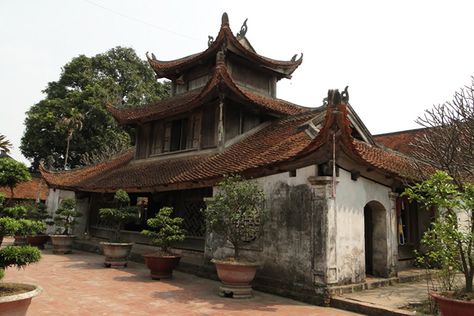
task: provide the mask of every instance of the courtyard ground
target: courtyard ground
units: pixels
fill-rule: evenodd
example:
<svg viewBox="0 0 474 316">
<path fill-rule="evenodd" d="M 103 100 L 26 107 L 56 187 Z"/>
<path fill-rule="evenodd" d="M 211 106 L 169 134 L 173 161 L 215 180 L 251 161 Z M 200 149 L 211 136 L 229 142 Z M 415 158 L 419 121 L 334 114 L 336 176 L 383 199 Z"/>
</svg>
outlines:
<svg viewBox="0 0 474 316">
<path fill-rule="evenodd" d="M 44 291 L 32 301 L 27 316 L 60 315 L 142 315 L 253 315 L 328 315 L 339 316 L 356 314 L 341 310 L 310 305 L 289 299 L 255 291 L 253 299 L 237 300 L 217 296 L 219 283 L 184 273 L 175 272 L 173 280 L 155 281 L 150 279 L 148 270 L 143 264 L 132 262 L 124 269 L 103 268 L 103 257 L 99 255 L 78 251 L 68 255 L 53 255 L 50 249 L 43 250 L 43 257 L 40 262 L 29 266 L 25 270 L 7 269 L 5 281 L 30 283 L 40 285 Z"/>
</svg>

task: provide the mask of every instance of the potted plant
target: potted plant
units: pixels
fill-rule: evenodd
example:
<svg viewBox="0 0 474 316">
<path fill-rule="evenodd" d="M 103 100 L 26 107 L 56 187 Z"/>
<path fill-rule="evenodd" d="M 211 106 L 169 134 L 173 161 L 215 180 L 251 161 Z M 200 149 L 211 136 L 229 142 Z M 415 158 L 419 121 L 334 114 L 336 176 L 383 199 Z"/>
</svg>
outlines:
<svg viewBox="0 0 474 316">
<path fill-rule="evenodd" d="M 447 173 L 438 171 L 430 179 L 414 185 L 407 188 L 403 194 L 416 201 L 426 208 L 436 208 L 437 216 L 431 227 L 425 233 L 421 242 L 424 248 L 422 253 L 418 255 L 417 261 L 423 264 L 428 268 L 437 268 L 438 288 L 430 294 L 437 303 L 444 316 L 455 315 L 474 315 L 474 303 L 473 281 L 474 273 L 474 185 L 467 183 L 459 187 Z M 464 276 L 464 287 L 460 288 L 456 286 L 455 277 L 460 271 Z"/>
<path fill-rule="evenodd" d="M 120 242 L 121 232 L 125 223 L 132 222 L 138 218 L 138 208 L 130 205 L 130 199 L 128 194 L 123 190 L 117 190 L 114 196 L 114 200 L 117 204 L 117 208 L 101 208 L 99 211 L 99 215 L 102 220 L 113 228 L 114 232 L 111 242 L 101 242 L 105 258 L 104 266 L 108 267 L 115 266 L 122 266 L 126 267 L 128 262 L 128 258 L 132 249 L 133 243 L 128 243 Z"/>
<path fill-rule="evenodd" d="M 18 221 L 12 218 L 6 217 L 0 217 L 0 245 L 3 241 L 3 238 L 7 236 L 14 236 L 18 230 L 19 229 L 19 225 Z"/>
<path fill-rule="evenodd" d="M 53 253 L 58 254 L 67 254 L 72 252 L 72 247 L 73 241 L 76 236 L 72 235 L 75 224 L 78 217 L 82 216 L 82 214 L 76 210 L 76 203 L 74 199 L 66 199 L 61 202 L 60 207 L 56 211 L 53 220 L 54 225 L 55 223 L 57 234 L 50 236 L 53 247 Z"/>
<path fill-rule="evenodd" d="M 36 221 L 36 225 L 32 228 L 31 234 L 27 235 L 27 243 L 30 245 L 35 246 L 41 249 L 45 249 L 44 248 L 45 243 L 49 240 L 49 236 L 46 232 L 46 225 L 47 220 L 51 218 L 46 209 L 45 204 L 41 203 L 34 203 L 36 204 L 29 205 L 26 217 L 31 220 Z"/>
<path fill-rule="evenodd" d="M 0 315 L 25 315 L 32 298 L 38 295 L 42 291 L 40 287 L 34 285 L 14 283 L 10 283 L 0 282 Z M 22 268 L 32 263 L 40 261 L 41 254 L 38 248 L 30 246 L 8 246 L 0 249 L 0 280 L 4 277 L 5 269 L 8 267 L 13 267 Z"/>
<path fill-rule="evenodd" d="M 184 240 L 185 236 L 185 231 L 182 227 L 183 219 L 179 217 L 171 217 L 174 208 L 168 207 L 162 207 L 154 218 L 147 219 L 147 224 L 150 229 L 142 231 L 142 234 L 150 238 L 152 243 L 152 244 L 160 248 L 159 252 L 147 254 L 144 255 L 145 262 L 150 271 L 151 279 L 160 279 L 171 278 L 173 270 L 178 264 L 181 258 L 180 256 L 172 253 L 171 248 L 172 243 Z"/>
<path fill-rule="evenodd" d="M 218 276 L 222 283 L 219 294 L 222 296 L 228 296 L 236 298 L 244 298 L 253 296 L 250 282 L 254 279 L 259 263 L 253 260 L 246 259 L 241 256 L 241 248 L 249 236 L 253 239 L 258 238 L 262 232 L 262 226 L 265 216 L 266 210 L 264 206 L 264 194 L 261 188 L 254 182 L 242 179 L 238 174 L 232 176 L 225 176 L 223 181 L 218 184 L 219 189 L 213 198 L 207 199 L 207 207 L 205 211 L 206 222 L 209 230 L 223 237 L 225 242 L 230 242 L 234 250 L 233 256 L 221 259 L 215 258 L 212 261 L 216 266 Z"/>
<path fill-rule="evenodd" d="M 28 244 L 27 239 L 28 236 L 35 235 L 42 231 L 46 230 L 46 225 L 45 223 L 41 221 L 36 221 L 22 218 L 17 220 L 18 226 L 18 228 L 15 234 L 15 245 L 24 245 Z"/>
</svg>

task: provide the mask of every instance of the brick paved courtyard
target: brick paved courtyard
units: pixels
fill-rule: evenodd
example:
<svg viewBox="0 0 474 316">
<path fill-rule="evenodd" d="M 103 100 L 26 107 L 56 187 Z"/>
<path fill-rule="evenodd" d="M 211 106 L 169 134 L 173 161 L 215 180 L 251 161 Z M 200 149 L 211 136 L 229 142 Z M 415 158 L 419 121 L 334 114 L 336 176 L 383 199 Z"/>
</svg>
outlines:
<svg viewBox="0 0 474 316">
<path fill-rule="evenodd" d="M 44 292 L 33 300 L 27 316 L 59 315 L 223 315 L 357 315 L 352 313 L 335 309 L 309 305 L 292 300 L 255 291 L 254 298 L 246 300 L 236 300 L 218 297 L 217 292 L 219 283 L 184 273 L 176 272 L 173 280 L 163 281 L 154 281 L 149 278 L 149 272 L 143 264 L 131 262 L 127 269 L 108 269 L 103 267 L 103 257 L 95 254 L 77 251 L 70 255 L 53 255 L 50 250 L 44 250 L 40 263 L 32 265 L 23 270 L 8 269 L 5 280 L 37 284 L 43 288 Z"/>
</svg>

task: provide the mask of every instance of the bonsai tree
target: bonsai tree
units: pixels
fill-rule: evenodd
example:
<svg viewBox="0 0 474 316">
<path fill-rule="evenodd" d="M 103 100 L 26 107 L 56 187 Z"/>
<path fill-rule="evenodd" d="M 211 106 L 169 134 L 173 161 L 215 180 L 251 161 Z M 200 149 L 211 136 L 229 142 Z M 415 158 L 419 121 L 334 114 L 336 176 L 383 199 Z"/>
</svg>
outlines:
<svg viewBox="0 0 474 316">
<path fill-rule="evenodd" d="M 147 219 L 147 224 L 150 229 L 142 231 L 142 234 L 150 238 L 152 242 L 152 244 L 160 248 L 163 255 L 171 255 L 170 248 L 173 242 L 181 241 L 185 239 L 185 231 L 182 227 L 183 222 L 183 218 L 177 217 L 170 217 L 173 212 L 173 208 L 169 207 L 162 207 L 154 218 Z"/>
<path fill-rule="evenodd" d="M 447 173 L 438 170 L 430 179 L 414 185 L 407 188 L 403 194 L 409 197 L 409 199 L 418 201 L 421 205 L 427 208 L 433 207 L 437 209 L 437 217 L 430 229 L 425 232 L 421 242 L 426 247 L 426 251 L 418 256 L 418 262 L 424 264 L 429 268 L 440 268 L 441 289 L 445 291 L 454 290 L 454 278 L 456 273 L 463 272 L 465 283 L 464 291 L 469 293 L 473 292 L 474 261 L 474 185 L 469 184 L 459 187 Z"/>
<path fill-rule="evenodd" d="M 2 215 L 8 217 L 14 218 L 17 219 L 26 218 L 28 210 L 24 205 L 13 205 L 15 206 L 5 207 L 2 211 Z"/>
<path fill-rule="evenodd" d="M 0 187 L 5 186 L 9 187 L 11 192 L 10 201 L 12 201 L 14 197 L 14 189 L 19 183 L 24 182 L 31 180 L 31 176 L 27 168 L 24 164 L 13 159 L 8 157 L 0 158 Z"/>
<path fill-rule="evenodd" d="M 33 236 L 43 232 L 46 230 L 46 225 L 44 222 L 27 219 L 20 219 L 16 221 L 18 221 L 19 227 L 16 233 L 16 235 L 21 236 Z"/>
<path fill-rule="evenodd" d="M 266 211 L 264 207 L 264 194 L 261 188 L 254 182 L 244 180 L 238 175 L 233 175 L 229 176 L 225 176 L 223 181 L 218 184 L 219 190 L 213 198 L 207 200 L 207 207 L 205 211 L 206 222 L 209 229 L 222 236 L 233 245 L 234 251 L 234 258 L 237 262 L 240 258 L 240 249 L 245 240 L 256 238 L 261 234 L 261 226 L 263 222 Z"/>
<path fill-rule="evenodd" d="M 17 220 L 7 217 L 0 217 L 0 239 L 3 239 L 3 237 L 8 236 L 14 236 L 19 229 L 20 225 Z"/>
<path fill-rule="evenodd" d="M 30 246 L 7 246 L 7 247 L 0 249 L 0 281 L 4 276 L 6 268 L 11 266 L 19 268 L 24 268 L 29 264 L 34 263 L 39 261 L 41 257 L 41 253 L 38 248 Z"/>
<path fill-rule="evenodd" d="M 33 220 L 45 221 L 51 218 L 49 214 L 46 209 L 46 205 L 43 203 L 38 202 L 40 203 L 30 203 L 26 205 L 27 209 L 27 210 L 26 218 Z"/>
<path fill-rule="evenodd" d="M 117 204 L 117 208 L 100 208 L 99 213 L 100 218 L 113 227 L 114 231 L 114 236 L 113 241 L 120 242 L 120 234 L 124 224 L 135 221 L 138 217 L 138 208 L 130 205 L 130 199 L 128 194 L 123 190 L 117 190 L 114 196 L 114 200 Z"/>
<path fill-rule="evenodd" d="M 76 219 L 82 216 L 82 214 L 76 210 L 76 201 L 73 199 L 66 199 L 62 201 L 62 202 L 60 207 L 56 210 L 55 215 L 53 219 L 54 224 L 57 226 L 57 232 L 62 235 L 67 235 L 71 234 L 76 223 Z"/>
</svg>

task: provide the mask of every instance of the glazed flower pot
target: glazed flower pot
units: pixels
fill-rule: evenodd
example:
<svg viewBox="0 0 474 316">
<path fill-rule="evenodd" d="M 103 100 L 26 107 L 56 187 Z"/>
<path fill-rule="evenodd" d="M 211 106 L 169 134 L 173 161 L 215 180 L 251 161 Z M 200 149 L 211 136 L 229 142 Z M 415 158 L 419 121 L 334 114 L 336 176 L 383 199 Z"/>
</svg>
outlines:
<svg viewBox="0 0 474 316">
<path fill-rule="evenodd" d="M 104 265 L 107 267 L 120 267 L 118 266 L 126 267 L 128 263 L 128 258 L 130 254 L 133 244 L 131 243 L 119 243 L 105 242 L 101 242 L 101 244 L 105 258 Z"/>
<path fill-rule="evenodd" d="M 27 236 L 27 243 L 32 246 L 38 247 L 40 249 L 44 249 L 44 247 L 45 243 L 50 239 L 49 235 L 35 235 L 33 236 Z"/>
<path fill-rule="evenodd" d="M 241 298 L 247 298 L 252 297 L 252 289 L 250 283 L 254 278 L 259 264 L 257 263 L 233 261 L 229 260 L 220 260 L 214 259 L 211 261 L 215 264 L 218 276 L 222 283 L 219 289 L 219 295 L 224 297 Z"/>
<path fill-rule="evenodd" d="M 76 236 L 72 235 L 52 235 L 50 236 L 53 247 L 53 253 L 56 254 L 67 254 L 72 253 L 72 247 L 73 241 Z"/>
<path fill-rule="evenodd" d="M 36 286 L 27 284 L 11 283 L 2 283 L 2 286 L 10 286 L 19 287 L 24 289 L 23 293 L 5 296 L 0 296 L 0 316 L 21 316 L 26 315 L 29 306 L 33 297 L 39 295 L 42 291 L 41 287 Z"/>
<path fill-rule="evenodd" d="M 432 292 L 431 291 L 430 295 L 436 302 L 443 316 L 474 316 L 474 302 L 470 301 L 465 301 L 449 298 L 438 293 Z"/>
<path fill-rule="evenodd" d="M 151 254 L 144 254 L 145 263 L 150 270 L 150 274 L 151 278 L 155 280 L 166 279 L 172 278 L 172 274 L 174 269 L 178 264 L 182 256 L 170 255 L 163 255 L 156 253 Z"/>
</svg>

